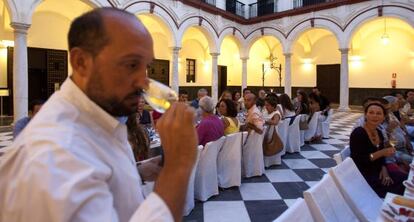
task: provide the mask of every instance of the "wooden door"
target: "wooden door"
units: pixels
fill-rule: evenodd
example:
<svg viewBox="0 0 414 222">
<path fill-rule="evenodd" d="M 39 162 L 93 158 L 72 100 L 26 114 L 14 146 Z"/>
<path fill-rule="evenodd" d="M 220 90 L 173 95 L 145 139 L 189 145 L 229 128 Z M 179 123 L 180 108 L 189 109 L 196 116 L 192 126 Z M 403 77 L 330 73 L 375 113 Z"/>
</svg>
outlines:
<svg viewBox="0 0 414 222">
<path fill-rule="evenodd" d="M 328 100 L 332 103 L 339 103 L 340 89 L 340 64 L 334 64 L 330 65 L 317 65 L 317 86 L 324 96 L 328 98 Z"/>
<path fill-rule="evenodd" d="M 227 89 L 227 66 L 220 66 L 219 64 L 218 69 L 218 96 L 221 96 L 222 92 Z"/>
</svg>

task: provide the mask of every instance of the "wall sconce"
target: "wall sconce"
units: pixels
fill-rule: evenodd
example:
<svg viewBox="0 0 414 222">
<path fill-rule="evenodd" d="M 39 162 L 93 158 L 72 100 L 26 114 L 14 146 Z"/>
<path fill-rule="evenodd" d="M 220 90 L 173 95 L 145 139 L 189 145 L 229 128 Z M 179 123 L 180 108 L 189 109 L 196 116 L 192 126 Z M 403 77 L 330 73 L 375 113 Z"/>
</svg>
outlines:
<svg viewBox="0 0 414 222">
<path fill-rule="evenodd" d="M 358 55 L 353 55 L 352 57 L 351 55 L 349 59 L 351 67 L 355 68 L 359 68 L 363 65 L 362 64 L 363 57 Z"/>
<path fill-rule="evenodd" d="M 265 70 L 273 69 L 277 71 L 279 78 L 279 84 L 281 88 L 282 77 L 281 75 L 282 69 L 282 67 L 281 63 L 278 62 L 278 58 L 273 56 L 274 55 L 270 54 L 269 57 L 265 58 L 267 59 L 262 65 L 262 87 L 264 87 L 265 75 Z"/>
<path fill-rule="evenodd" d="M 0 40 L 0 48 L 14 47 L 14 41 L 8 40 Z"/>
<path fill-rule="evenodd" d="M 382 36 L 381 35 L 381 40 L 383 45 L 388 45 L 389 43 L 389 37 L 386 30 L 386 19 L 384 16 L 384 32 Z"/>
</svg>

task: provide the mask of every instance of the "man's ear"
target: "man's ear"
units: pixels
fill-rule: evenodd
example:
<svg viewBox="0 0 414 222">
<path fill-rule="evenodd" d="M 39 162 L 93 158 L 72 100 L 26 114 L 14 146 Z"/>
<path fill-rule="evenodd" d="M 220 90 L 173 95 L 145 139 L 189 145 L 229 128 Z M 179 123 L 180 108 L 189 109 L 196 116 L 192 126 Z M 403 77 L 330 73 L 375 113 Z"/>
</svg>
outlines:
<svg viewBox="0 0 414 222">
<path fill-rule="evenodd" d="M 76 47 L 70 50 L 70 62 L 74 73 L 76 73 L 82 76 L 88 75 L 89 71 L 90 70 L 93 58 L 91 54 L 91 53 L 88 52 L 80 48 Z"/>
</svg>

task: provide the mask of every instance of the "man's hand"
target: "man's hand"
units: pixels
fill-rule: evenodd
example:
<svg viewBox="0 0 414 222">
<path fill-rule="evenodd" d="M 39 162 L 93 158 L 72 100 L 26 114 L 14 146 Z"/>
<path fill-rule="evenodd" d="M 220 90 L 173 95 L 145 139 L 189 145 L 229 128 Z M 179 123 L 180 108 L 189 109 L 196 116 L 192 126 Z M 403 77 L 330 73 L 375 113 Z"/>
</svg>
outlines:
<svg viewBox="0 0 414 222">
<path fill-rule="evenodd" d="M 155 181 L 157 178 L 162 168 L 160 165 L 161 161 L 161 156 L 156 156 L 158 157 L 155 157 L 146 161 L 140 162 L 142 163 L 138 166 L 138 170 L 141 177 L 144 181 Z"/>
<path fill-rule="evenodd" d="M 187 190 L 189 179 L 196 160 L 198 140 L 195 127 L 193 126 L 194 120 L 194 109 L 183 103 L 174 103 L 168 111 L 158 120 L 157 127 L 158 132 L 159 132 L 164 152 L 164 166 L 160 173 L 155 185 L 154 191 L 162 198 L 169 208 L 176 222 L 177 221 L 181 221 Z"/>
</svg>

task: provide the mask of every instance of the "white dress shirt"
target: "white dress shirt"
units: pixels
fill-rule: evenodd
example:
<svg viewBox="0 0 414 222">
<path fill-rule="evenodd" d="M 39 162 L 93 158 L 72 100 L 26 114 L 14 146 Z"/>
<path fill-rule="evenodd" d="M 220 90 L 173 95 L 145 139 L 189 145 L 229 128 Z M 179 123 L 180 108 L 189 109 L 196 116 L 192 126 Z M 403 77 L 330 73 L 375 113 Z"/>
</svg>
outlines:
<svg viewBox="0 0 414 222">
<path fill-rule="evenodd" d="M 141 180 L 137 170 L 132 151 L 127 139 L 127 130 L 125 125 L 99 107 L 91 100 L 68 78 L 62 86 L 61 90 L 54 94 L 30 123 L 16 139 L 9 151 L 0 158 L 0 222 L 17 221 L 45 222 L 50 221 L 97 221 L 101 222 L 128 221 L 173 221 L 171 213 L 161 198 L 155 193 L 150 194 L 145 201 L 141 188 Z"/>
</svg>

